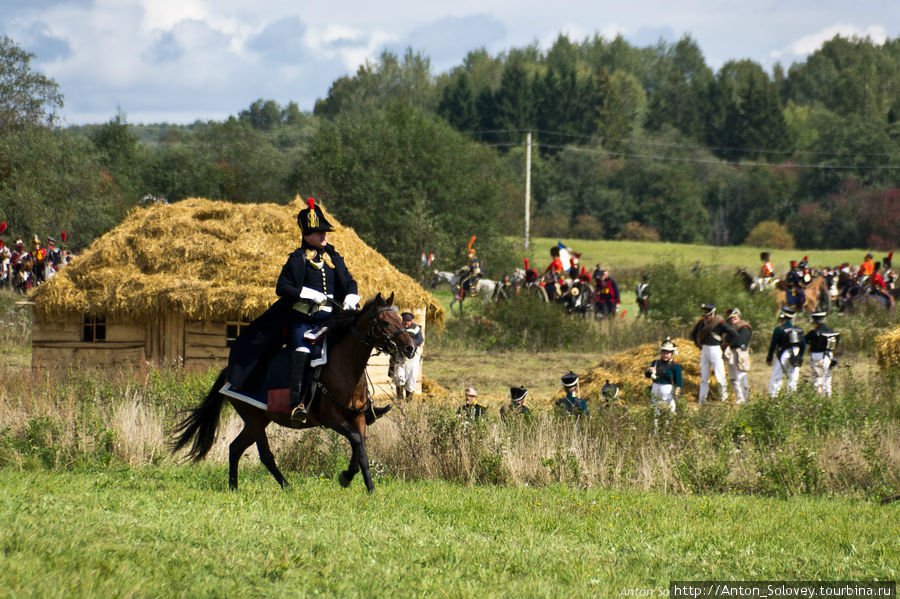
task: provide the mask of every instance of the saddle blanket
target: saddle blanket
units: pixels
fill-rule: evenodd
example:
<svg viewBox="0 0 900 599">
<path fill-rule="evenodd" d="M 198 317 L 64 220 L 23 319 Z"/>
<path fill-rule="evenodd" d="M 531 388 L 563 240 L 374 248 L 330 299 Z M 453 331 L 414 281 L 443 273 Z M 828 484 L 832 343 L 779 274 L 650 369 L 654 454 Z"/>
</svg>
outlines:
<svg viewBox="0 0 900 599">
<path fill-rule="evenodd" d="M 234 389 L 228 381 L 219 390 L 222 394 L 261 409 L 280 414 L 287 414 L 291 413 L 290 398 L 291 351 L 284 348 L 275 354 L 251 376 L 240 390 Z"/>
</svg>

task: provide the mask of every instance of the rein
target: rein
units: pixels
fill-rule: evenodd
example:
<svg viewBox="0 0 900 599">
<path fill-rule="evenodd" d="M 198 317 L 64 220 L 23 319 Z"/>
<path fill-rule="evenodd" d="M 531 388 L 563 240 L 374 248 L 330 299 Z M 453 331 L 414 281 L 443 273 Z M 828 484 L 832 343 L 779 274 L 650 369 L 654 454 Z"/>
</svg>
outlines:
<svg viewBox="0 0 900 599">
<path fill-rule="evenodd" d="M 377 309 L 376 313 L 370 321 L 368 333 L 364 335 L 355 326 L 351 328 L 352 334 L 365 345 L 376 350 L 379 353 L 385 353 L 394 354 L 399 352 L 399 348 L 396 343 L 396 338 L 404 332 L 402 328 L 390 335 L 384 335 L 382 339 L 378 339 L 375 335 L 375 328 L 378 321 L 377 316 L 383 312 L 392 310 L 392 308 L 386 306 Z"/>
<path fill-rule="evenodd" d="M 351 332 L 360 342 L 379 353 L 388 353 L 392 354 L 399 353 L 399 348 L 396 343 L 396 338 L 404 332 L 402 328 L 390 335 L 382 335 L 380 339 L 374 333 L 378 321 L 377 316 L 383 312 L 393 310 L 388 306 L 379 307 L 370 320 L 368 333 L 364 335 L 355 326 L 351 326 Z M 362 414 L 374 409 L 374 404 L 368 392 L 365 404 L 362 408 L 356 408 L 340 403 L 320 381 L 316 380 L 316 385 L 320 392 L 320 395 L 326 398 L 338 407 L 355 414 Z"/>
</svg>

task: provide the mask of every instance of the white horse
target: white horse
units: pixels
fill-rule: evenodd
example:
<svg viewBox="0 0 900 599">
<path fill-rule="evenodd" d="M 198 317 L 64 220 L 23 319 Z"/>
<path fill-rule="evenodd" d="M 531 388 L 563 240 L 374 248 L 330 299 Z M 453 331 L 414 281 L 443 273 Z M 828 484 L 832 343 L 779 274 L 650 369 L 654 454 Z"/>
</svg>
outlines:
<svg viewBox="0 0 900 599">
<path fill-rule="evenodd" d="M 442 283 L 450 286 L 453 296 L 449 307 L 452 312 L 454 303 L 458 303 L 460 312 L 462 312 L 462 303 L 465 298 L 465 294 L 461 293 L 460 286 L 460 274 L 446 271 L 434 270 L 431 282 L 431 287 L 433 288 Z M 486 306 L 493 300 L 495 301 L 500 288 L 499 283 L 493 280 L 483 278 L 478 280 L 475 290 L 475 296 L 480 297 Z"/>
</svg>

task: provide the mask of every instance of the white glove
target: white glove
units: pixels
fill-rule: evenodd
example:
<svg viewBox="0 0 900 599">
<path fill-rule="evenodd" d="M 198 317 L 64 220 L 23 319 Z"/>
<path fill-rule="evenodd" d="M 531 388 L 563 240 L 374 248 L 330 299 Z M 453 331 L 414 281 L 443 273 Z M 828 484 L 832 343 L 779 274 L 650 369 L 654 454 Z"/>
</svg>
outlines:
<svg viewBox="0 0 900 599">
<path fill-rule="evenodd" d="M 357 310 L 360 300 L 360 296 L 356 294 L 347 294 L 344 299 L 343 304 L 343 310 Z"/>
<path fill-rule="evenodd" d="M 300 299 L 310 300 L 312 302 L 320 305 L 324 303 L 327 299 L 326 295 L 316 290 L 307 287 L 303 287 L 300 294 Z"/>
</svg>

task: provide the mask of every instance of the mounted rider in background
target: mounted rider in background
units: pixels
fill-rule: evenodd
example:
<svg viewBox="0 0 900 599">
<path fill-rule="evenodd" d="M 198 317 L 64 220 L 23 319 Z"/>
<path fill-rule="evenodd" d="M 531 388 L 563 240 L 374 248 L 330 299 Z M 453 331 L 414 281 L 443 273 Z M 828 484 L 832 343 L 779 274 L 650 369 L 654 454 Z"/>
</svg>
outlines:
<svg viewBox="0 0 900 599">
<path fill-rule="evenodd" d="M 467 247 L 468 264 L 458 271 L 460 278 L 460 299 L 467 294 L 474 295 L 477 288 L 478 281 L 483 275 L 483 269 L 481 261 L 477 256 L 473 245 L 477 237 L 473 235 Z"/>
<path fill-rule="evenodd" d="M 757 290 L 772 289 L 774 286 L 774 267 L 771 261 L 769 252 L 760 252 L 760 258 L 763 263 L 760 269 L 759 277 L 756 282 L 756 286 Z"/>
</svg>

